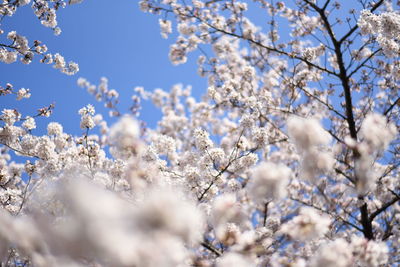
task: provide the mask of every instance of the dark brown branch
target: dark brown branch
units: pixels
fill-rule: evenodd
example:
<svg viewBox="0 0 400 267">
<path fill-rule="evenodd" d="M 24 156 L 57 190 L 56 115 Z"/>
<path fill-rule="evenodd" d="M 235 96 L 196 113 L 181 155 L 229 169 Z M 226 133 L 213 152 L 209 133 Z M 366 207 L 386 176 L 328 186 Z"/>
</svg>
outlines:
<svg viewBox="0 0 400 267">
<path fill-rule="evenodd" d="M 20 204 L 18 212 L 17 210 L 17 215 L 21 212 L 25 203 L 27 199 L 27 197 L 28 187 L 29 187 L 32 180 L 32 176 L 30 174 L 29 177 L 23 192 L 21 204 Z"/>
<path fill-rule="evenodd" d="M 328 33 L 334 46 L 335 50 L 336 59 L 339 67 L 339 76 L 338 76 L 341 81 L 342 86 L 344 91 L 346 112 L 346 116 L 349 127 L 350 135 L 353 139 L 357 140 L 357 133 L 355 125 L 355 121 L 353 113 L 353 107 L 350 84 L 349 81 L 349 77 L 346 71 L 342 53 L 341 48 L 341 43 L 337 41 L 337 40 L 327 17 L 324 11 L 311 2 L 307 1 L 319 14 L 323 22 L 324 26 Z"/>
<path fill-rule="evenodd" d="M 211 24 L 206 21 L 203 20 L 197 16 L 195 14 L 191 13 L 191 17 L 196 19 L 200 22 L 205 24 L 216 31 L 234 37 L 241 39 L 246 40 L 252 44 L 256 45 L 265 49 L 270 52 L 274 52 L 292 58 L 299 60 L 305 63 L 309 66 L 310 66 L 327 73 L 333 75 L 337 76 L 337 74 L 336 73 L 325 68 L 315 64 L 300 56 L 295 55 L 295 54 L 280 50 L 274 47 L 270 47 L 265 45 L 258 41 L 244 37 L 245 36 L 241 35 L 218 28 Z"/>
<path fill-rule="evenodd" d="M 34 155 L 28 154 L 24 152 L 19 150 L 19 149 L 11 147 L 11 146 L 5 143 L 0 143 L 0 145 L 3 145 L 15 152 L 22 155 L 23 156 L 35 158 L 40 159 L 44 160 L 43 159 L 36 155 Z"/>
<path fill-rule="evenodd" d="M 324 10 L 320 8 L 315 4 L 307 0 L 303 0 L 307 3 L 319 14 L 325 28 L 334 46 L 337 63 L 339 67 L 339 72 L 338 76 L 341 82 L 343 88 L 345 100 L 346 117 L 351 137 L 355 140 L 357 140 L 357 133 L 355 121 L 353 111 L 353 107 L 351 90 L 349 78 L 350 78 L 346 70 L 343 57 L 343 54 L 341 50 L 342 41 L 337 40 L 333 31 L 332 27 Z M 368 207 L 365 201 L 364 204 L 360 207 L 361 219 L 361 223 L 363 227 L 363 231 L 364 237 L 370 240 L 375 238 L 374 237 L 371 220 L 370 222 L 368 212 Z M 354 157 L 355 161 L 359 156 L 358 151 L 354 151 Z M 362 195 L 358 199 L 363 200 Z M 376 10 L 377 5 L 373 6 Z M 355 181 L 357 182 L 357 177 L 355 177 Z"/>
<path fill-rule="evenodd" d="M 368 208 L 367 203 L 365 203 L 360 207 L 361 217 L 361 223 L 363 227 L 363 231 L 364 237 L 370 240 L 374 239 L 372 225 L 371 221 L 368 216 Z M 364 198 L 360 197 L 361 200 Z"/>
<path fill-rule="evenodd" d="M 222 253 L 217 249 L 213 246 L 207 242 L 203 241 L 201 244 L 203 247 L 207 249 L 213 253 L 218 257 L 222 255 Z"/>
<path fill-rule="evenodd" d="M 335 168 L 335 171 L 340 174 L 342 175 L 353 184 L 355 184 L 355 183 L 354 179 L 339 169 L 337 168 Z"/>
<path fill-rule="evenodd" d="M 351 226 L 357 230 L 361 232 L 363 232 L 363 230 L 361 228 L 354 224 L 349 221 L 346 220 L 339 215 L 337 214 L 332 215 L 329 211 L 322 209 L 324 208 L 317 207 L 312 204 L 306 202 L 302 200 L 291 197 L 289 198 L 292 200 L 298 202 L 302 204 L 313 208 L 331 216 L 332 216 L 341 221 L 345 224 Z"/>
<path fill-rule="evenodd" d="M 263 224 L 264 228 L 266 226 L 266 222 L 268 213 L 268 206 L 270 202 L 266 202 L 264 205 L 264 213 L 263 220 Z"/>
<path fill-rule="evenodd" d="M 372 222 L 375 218 L 376 217 L 398 201 L 400 200 L 400 196 L 398 195 L 396 195 L 392 200 L 384 204 L 382 207 L 378 209 L 369 216 L 369 221 L 371 221 Z"/>
<path fill-rule="evenodd" d="M 300 86 L 298 88 L 306 94 L 307 96 L 316 100 L 320 103 L 327 107 L 329 110 L 333 112 L 341 118 L 345 120 L 346 120 L 346 117 L 338 111 L 331 105 L 329 103 L 325 102 L 318 97 L 313 94 Z"/>
<path fill-rule="evenodd" d="M 1 48 L 2 47 L 6 47 L 12 49 L 17 49 L 19 48 L 11 45 L 8 45 L 0 43 Z"/>
<path fill-rule="evenodd" d="M 400 97 L 398 97 L 391 105 L 388 109 L 387 108 L 383 114 L 386 116 L 396 105 L 400 103 Z"/>
<path fill-rule="evenodd" d="M 322 10 L 326 10 L 326 9 L 328 6 L 330 2 L 330 0 L 327 0 L 322 8 Z"/>
<path fill-rule="evenodd" d="M 359 65 L 347 76 L 349 77 L 353 76 L 357 71 L 364 66 L 365 66 L 366 63 L 382 50 L 381 48 L 378 49 L 372 53 Z"/>
</svg>

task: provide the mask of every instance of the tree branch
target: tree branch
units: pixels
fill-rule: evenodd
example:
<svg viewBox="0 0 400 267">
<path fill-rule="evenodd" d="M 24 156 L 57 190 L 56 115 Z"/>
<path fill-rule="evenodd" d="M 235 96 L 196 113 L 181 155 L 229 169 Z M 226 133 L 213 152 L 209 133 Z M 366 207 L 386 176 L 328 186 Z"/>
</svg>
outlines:
<svg viewBox="0 0 400 267">
<path fill-rule="evenodd" d="M 369 216 L 369 221 L 372 222 L 375 218 L 376 217 L 387 209 L 398 201 L 400 200 L 400 196 L 396 194 L 394 198 L 390 201 L 386 203 L 380 208 L 378 209 Z"/>
<path fill-rule="evenodd" d="M 204 240 L 201 244 L 203 247 L 209 250 L 213 253 L 218 257 L 222 255 L 222 253 L 217 249 L 209 243 L 205 241 Z"/>
</svg>

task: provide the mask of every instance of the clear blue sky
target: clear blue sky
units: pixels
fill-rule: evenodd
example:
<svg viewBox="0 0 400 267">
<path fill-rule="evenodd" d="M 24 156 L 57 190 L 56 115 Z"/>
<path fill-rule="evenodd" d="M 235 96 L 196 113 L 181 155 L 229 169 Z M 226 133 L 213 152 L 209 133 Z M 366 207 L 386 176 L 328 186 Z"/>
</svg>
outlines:
<svg viewBox="0 0 400 267">
<path fill-rule="evenodd" d="M 106 115 L 108 111 L 83 89 L 79 88 L 76 84 L 76 80 L 80 77 L 85 77 L 93 84 L 98 84 L 100 77 L 104 76 L 109 78 L 109 86 L 120 92 L 121 112 L 127 111 L 131 102 L 130 97 L 135 86 L 143 86 L 147 90 L 158 88 L 169 90 L 172 85 L 179 83 L 186 85 L 192 85 L 197 96 L 206 89 L 206 80 L 198 76 L 195 57 L 184 65 L 173 66 L 168 59 L 169 46 L 174 39 L 163 40 L 160 34 L 157 16 L 140 12 L 137 1 L 127 0 L 110 1 L 106 0 L 87 0 L 79 4 L 70 6 L 57 12 L 59 25 L 62 30 L 61 36 L 54 36 L 51 29 L 42 26 L 34 14 L 30 6 L 21 7 L 13 17 L 6 17 L 3 21 L 1 28 L 7 32 L 11 30 L 16 30 L 18 34 L 26 36 L 30 42 L 37 39 L 48 45 L 49 52 L 62 54 L 67 61 L 73 60 L 79 64 L 80 70 L 78 74 L 70 76 L 61 73 L 50 65 L 40 64 L 38 56 L 29 66 L 19 62 L 11 64 L 0 63 L 0 85 L 4 86 L 8 82 L 14 85 L 16 89 L 23 87 L 31 89 L 32 98 L 14 102 L 15 96 L 0 97 L 0 110 L 7 108 L 16 108 L 25 115 L 35 114 L 37 108 L 42 107 L 54 102 L 57 108 L 51 118 L 37 119 L 38 127 L 37 133 L 42 132 L 39 128 L 43 128 L 51 121 L 57 121 L 63 123 L 66 133 L 80 134 L 78 110 L 89 103 L 95 104 L 96 109 Z M 150 126 L 154 127 L 160 115 L 151 104 L 145 102 L 141 117 Z M 5 33 L 0 40 L 5 39 Z"/>
</svg>

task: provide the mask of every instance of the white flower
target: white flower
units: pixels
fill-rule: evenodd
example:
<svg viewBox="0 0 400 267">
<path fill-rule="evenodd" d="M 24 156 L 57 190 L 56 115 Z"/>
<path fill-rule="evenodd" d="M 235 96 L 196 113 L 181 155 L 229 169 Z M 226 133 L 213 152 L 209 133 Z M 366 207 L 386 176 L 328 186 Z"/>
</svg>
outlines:
<svg viewBox="0 0 400 267">
<path fill-rule="evenodd" d="M 274 200 L 279 199 L 286 196 L 287 193 L 286 190 L 289 180 L 292 174 L 291 170 L 286 166 L 282 164 L 277 164 L 269 162 L 263 162 L 257 166 L 253 169 L 249 184 L 248 193 L 250 198 L 254 201 L 258 203 L 263 203 L 269 200 Z"/>
<path fill-rule="evenodd" d="M 326 215 L 321 215 L 312 208 L 310 207 L 302 207 L 300 210 L 298 215 L 286 223 L 282 225 L 281 232 L 289 235 L 293 239 L 303 241 L 320 238 L 327 232 L 328 232 L 331 221 Z"/>
<path fill-rule="evenodd" d="M 176 149 L 176 144 L 175 140 L 171 137 L 170 136 L 157 134 L 157 135 L 152 136 L 152 146 L 154 146 L 158 154 L 166 155 L 171 156 L 175 153 Z"/>
<path fill-rule="evenodd" d="M 327 149 L 327 145 L 331 142 L 331 136 L 323 129 L 318 121 L 312 118 L 306 119 L 293 116 L 288 119 L 287 125 L 289 136 L 296 146 L 297 150 L 302 157 L 301 159 L 302 177 L 312 181 L 318 173 L 330 170 L 334 162 L 332 153 L 325 151 Z"/>
<path fill-rule="evenodd" d="M 229 253 L 224 253 L 222 257 L 218 259 L 216 267 L 232 267 L 234 266 L 237 267 L 244 267 L 255 266 L 253 262 L 249 259 L 242 255 L 234 252 L 227 252 Z"/>
<path fill-rule="evenodd" d="M 0 51 L 0 61 L 8 64 L 13 63 L 17 60 L 17 52 L 13 51 L 9 51 L 3 48 L 1 48 Z"/>
<path fill-rule="evenodd" d="M 85 107 L 81 108 L 78 112 L 81 116 L 80 128 L 83 129 L 90 129 L 94 128 L 95 124 L 95 123 L 92 116 L 94 115 L 95 111 L 94 107 L 90 104 L 89 104 Z"/>
<path fill-rule="evenodd" d="M 385 12 L 379 15 L 374 14 L 367 10 L 363 10 L 358 20 L 358 25 L 361 30 L 361 33 L 365 35 L 372 34 L 376 35 L 376 39 L 379 44 L 382 48 L 384 53 L 388 58 L 397 56 L 400 50 L 400 46 L 398 41 L 400 34 L 400 15 L 396 12 Z"/>
<path fill-rule="evenodd" d="M 86 115 L 94 115 L 95 111 L 94 106 L 90 104 L 89 104 L 85 107 L 81 108 L 78 112 L 81 116 Z"/>
<path fill-rule="evenodd" d="M 44 136 L 40 138 L 39 137 L 36 148 L 38 157 L 45 160 L 54 159 L 56 158 L 55 151 L 54 153 L 55 148 L 55 144 L 46 136 Z"/>
<path fill-rule="evenodd" d="M 324 130 L 316 119 L 310 118 L 306 119 L 298 117 L 293 116 L 288 119 L 287 125 L 290 138 L 294 141 L 299 150 L 307 150 L 309 147 L 319 145 L 326 145 L 330 143 L 331 139 L 330 135 Z"/>
<path fill-rule="evenodd" d="M 237 202 L 237 200 L 234 194 L 223 194 L 225 195 L 218 196 L 214 202 L 212 206 L 211 218 L 214 226 L 216 227 L 221 226 L 229 222 L 233 222 L 237 223 L 244 219 L 244 215 L 240 206 Z"/>
<path fill-rule="evenodd" d="M 344 239 L 340 238 L 330 242 L 324 244 L 320 247 L 312 258 L 310 263 L 310 267 L 350 267 L 352 260 L 352 251 L 350 246 Z"/>
<path fill-rule="evenodd" d="M 199 242 L 202 237 L 202 231 L 204 223 L 204 220 L 201 213 L 190 199 L 186 198 L 183 193 L 176 189 L 161 186 L 153 189 L 146 193 L 144 201 L 140 206 L 137 212 L 137 216 L 138 224 L 142 231 L 148 232 L 159 231 L 165 231 L 168 233 L 179 236 L 183 240 L 191 244 Z"/>
<path fill-rule="evenodd" d="M 352 236 L 351 240 L 351 244 L 350 244 L 352 248 L 353 254 L 364 266 L 372 267 L 376 267 L 385 265 L 388 261 L 388 255 L 389 251 L 387 245 L 383 242 L 379 242 L 371 240 L 368 240 L 362 237 L 356 236 Z"/>
<path fill-rule="evenodd" d="M 18 0 L 18 4 L 21 6 L 26 5 L 30 3 L 30 0 Z"/>
<path fill-rule="evenodd" d="M 56 19 L 57 17 L 55 9 L 48 8 L 46 11 L 47 14 L 41 18 L 41 24 L 45 26 L 45 27 L 54 28 L 57 26 L 57 21 Z"/>
<path fill-rule="evenodd" d="M 187 50 L 182 43 L 179 47 L 177 44 L 174 44 L 170 46 L 170 48 L 169 57 L 172 63 L 176 65 L 182 64 L 186 62 L 187 60 L 187 55 L 186 57 Z"/>
<path fill-rule="evenodd" d="M 89 87 L 90 85 L 90 84 L 85 78 L 81 77 L 79 79 L 78 77 L 77 84 L 78 86 L 82 88 Z"/>
<path fill-rule="evenodd" d="M 7 125 L 11 126 L 12 125 L 17 121 L 20 119 L 21 115 L 17 110 L 7 109 L 3 109 L 2 112 L 2 116 L 1 114 L 0 119 L 4 121 Z"/>
<path fill-rule="evenodd" d="M 85 115 L 81 117 L 80 128 L 83 129 L 91 129 L 95 127 L 95 124 L 92 116 L 88 115 Z"/>
<path fill-rule="evenodd" d="M 34 118 L 33 118 L 29 116 L 28 115 L 22 125 L 22 127 L 23 127 L 28 130 L 31 130 L 36 128 L 36 124 Z"/>
<path fill-rule="evenodd" d="M 361 33 L 365 35 L 368 34 L 374 33 L 378 28 L 379 30 L 380 22 L 379 18 L 377 15 L 373 14 L 368 10 L 362 10 L 359 18 L 357 23 L 361 30 Z"/>
<path fill-rule="evenodd" d="M 61 32 L 61 28 L 58 27 L 54 28 L 53 32 L 54 30 L 54 35 L 59 36 L 60 35 L 62 31 Z"/>
<path fill-rule="evenodd" d="M 386 244 L 382 242 L 369 241 L 366 249 L 364 259 L 363 259 L 366 264 L 370 266 L 381 266 L 387 263 L 388 259 L 388 252 L 389 252 Z"/>
<path fill-rule="evenodd" d="M 17 95 L 17 100 L 20 100 L 24 98 L 30 98 L 31 94 L 29 89 L 22 88 L 18 90 Z"/>
<path fill-rule="evenodd" d="M 38 138 L 29 134 L 23 137 L 20 144 L 21 144 L 21 148 L 26 151 L 30 153 L 34 150 L 38 142 Z"/>
<path fill-rule="evenodd" d="M 199 9 L 204 8 L 205 4 L 200 0 L 193 0 L 192 3 L 193 1 L 193 5 L 194 7 Z"/>
<path fill-rule="evenodd" d="M 77 63 L 70 61 L 66 67 L 62 69 L 62 72 L 68 75 L 72 75 L 76 74 L 79 70 L 79 65 Z"/>
<path fill-rule="evenodd" d="M 18 34 L 14 31 L 8 33 L 7 38 L 13 41 L 14 44 L 13 45 L 19 53 L 24 54 L 26 54 L 29 50 L 28 40 L 25 37 Z"/>
<path fill-rule="evenodd" d="M 172 32 L 172 25 L 171 21 L 162 19 L 159 19 L 159 23 L 161 30 L 161 34 L 163 38 L 167 39 L 169 34 L 173 33 Z"/>
<path fill-rule="evenodd" d="M 194 131 L 193 136 L 194 134 L 195 144 L 196 146 L 200 151 L 204 151 L 213 147 L 213 143 L 209 137 L 209 135 L 206 131 L 199 128 L 198 128 Z"/>
<path fill-rule="evenodd" d="M 386 117 L 376 113 L 371 113 L 366 116 L 363 122 L 360 131 L 360 135 L 370 148 L 371 148 L 372 152 L 385 150 L 392 140 L 396 138 L 397 132 L 395 125 L 386 121 Z"/>
<path fill-rule="evenodd" d="M 83 2 L 83 0 L 69 0 L 69 2 L 67 3 L 71 4 L 69 5 L 76 4 Z"/>
<path fill-rule="evenodd" d="M 140 132 L 140 126 L 136 120 L 129 116 L 123 116 L 118 122 L 111 127 L 109 132 L 108 139 L 109 143 L 111 144 L 113 149 L 112 152 L 114 156 L 119 157 L 129 157 L 133 153 L 135 154 L 139 152 L 141 144 L 139 140 Z"/>
<path fill-rule="evenodd" d="M 58 136 L 62 134 L 63 133 L 63 129 L 62 125 L 56 122 L 53 122 L 49 123 L 47 127 L 47 131 L 48 135 L 54 135 Z"/>
<path fill-rule="evenodd" d="M 56 55 L 55 53 L 53 57 L 54 63 L 56 65 L 52 66 L 57 69 L 62 69 L 60 70 L 64 69 L 65 65 L 66 65 L 64 57 L 62 56 L 58 53 L 56 53 Z"/>
</svg>

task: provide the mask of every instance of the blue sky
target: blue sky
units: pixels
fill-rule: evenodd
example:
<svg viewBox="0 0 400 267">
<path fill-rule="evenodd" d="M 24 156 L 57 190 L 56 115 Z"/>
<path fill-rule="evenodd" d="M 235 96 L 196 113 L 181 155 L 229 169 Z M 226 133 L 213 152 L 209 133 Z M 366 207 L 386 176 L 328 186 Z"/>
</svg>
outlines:
<svg viewBox="0 0 400 267">
<path fill-rule="evenodd" d="M 52 30 L 41 25 L 29 6 L 21 7 L 13 17 L 7 17 L 3 20 L 2 29 L 6 31 L 15 30 L 20 34 L 27 37 L 30 42 L 36 39 L 41 41 L 48 46 L 49 52 L 62 54 L 67 62 L 71 60 L 79 64 L 80 70 L 78 74 L 70 76 L 61 73 L 50 65 L 41 64 L 38 57 L 29 65 L 25 65 L 20 62 L 9 64 L 0 63 L 0 85 L 4 86 L 8 82 L 14 85 L 17 90 L 22 87 L 31 89 L 32 97 L 27 100 L 15 101 L 15 96 L 0 97 L 0 110 L 7 108 L 16 108 L 25 115 L 33 115 L 38 108 L 46 106 L 54 102 L 56 106 L 54 114 L 49 118 L 42 118 L 37 120 L 38 126 L 37 133 L 42 132 L 39 128 L 43 128 L 51 121 L 57 121 L 62 123 L 67 133 L 80 134 L 78 110 L 89 103 L 94 104 L 97 111 L 107 114 L 107 110 L 83 89 L 77 87 L 76 80 L 80 77 L 85 77 L 93 84 L 98 84 L 100 77 L 106 76 L 109 80 L 109 86 L 119 91 L 121 103 L 120 108 L 122 112 L 127 111 L 131 102 L 130 98 L 135 86 L 143 86 L 147 90 L 153 90 L 158 87 L 168 91 L 174 84 L 192 85 L 197 96 L 206 89 L 206 80 L 197 75 L 196 61 L 193 55 L 188 63 L 173 67 L 168 58 L 169 46 L 174 39 L 165 40 L 161 37 L 157 16 L 141 12 L 138 7 L 138 1 L 126 0 L 111 1 L 105 0 L 99 0 L 93 1 L 87 0 L 79 4 L 70 6 L 57 12 L 58 23 L 62 30 L 61 36 L 54 36 Z M 153 128 L 161 115 L 150 103 L 143 102 L 143 109 L 141 113 L 141 119 L 147 122 Z M 0 40 L 4 41 L 5 35 Z"/>
</svg>

